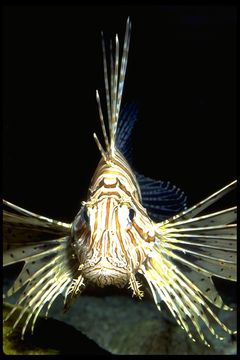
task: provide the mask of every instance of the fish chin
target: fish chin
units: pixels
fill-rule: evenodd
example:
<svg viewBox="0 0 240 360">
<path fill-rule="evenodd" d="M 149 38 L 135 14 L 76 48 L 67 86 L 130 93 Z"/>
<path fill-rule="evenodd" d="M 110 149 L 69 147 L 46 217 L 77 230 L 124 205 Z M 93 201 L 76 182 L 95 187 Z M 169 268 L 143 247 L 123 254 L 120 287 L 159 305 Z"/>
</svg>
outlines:
<svg viewBox="0 0 240 360">
<path fill-rule="evenodd" d="M 91 283 L 103 288 L 103 287 L 112 285 L 121 288 L 125 286 L 128 283 L 129 279 L 129 275 L 128 273 L 123 271 L 123 269 L 114 268 L 110 268 L 103 266 L 99 266 L 99 263 L 98 266 L 90 267 L 83 269 L 82 273 L 84 278 Z"/>
</svg>

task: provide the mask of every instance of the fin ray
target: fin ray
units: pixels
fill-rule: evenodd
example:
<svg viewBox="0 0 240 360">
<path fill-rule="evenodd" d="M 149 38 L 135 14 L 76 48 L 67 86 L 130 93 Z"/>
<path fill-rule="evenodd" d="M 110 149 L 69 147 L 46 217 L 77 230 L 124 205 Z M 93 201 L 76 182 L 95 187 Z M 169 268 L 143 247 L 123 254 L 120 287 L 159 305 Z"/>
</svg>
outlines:
<svg viewBox="0 0 240 360">
<path fill-rule="evenodd" d="M 59 295 L 65 291 L 74 278 L 78 273 L 78 264 L 72 256 L 73 252 L 70 242 L 70 224 L 63 223 L 37 215 L 10 203 L 5 203 L 10 209 L 18 212 L 18 214 L 4 211 L 3 216 L 3 230 L 4 241 L 3 264 L 5 266 L 21 262 L 25 263 L 13 284 L 4 296 L 9 297 L 25 287 L 12 310 L 7 316 L 5 321 L 9 319 L 16 310 L 19 305 L 23 306 L 13 326 L 13 330 L 17 325 L 27 312 L 28 314 L 22 329 L 22 339 L 30 319 L 32 322 L 32 330 L 33 330 L 37 316 L 46 303 L 51 302 Z"/>
<path fill-rule="evenodd" d="M 174 185 L 172 185 L 169 181 L 165 181 L 155 180 L 135 172 L 137 179 L 141 192 L 143 206 L 147 209 L 149 215 L 156 223 L 177 214 L 182 210 L 186 208 L 186 204 L 187 198 L 183 191 L 182 191 Z"/>
<path fill-rule="evenodd" d="M 112 42 L 110 42 L 110 76 L 108 73 L 108 65 L 107 61 L 105 44 L 103 34 L 102 35 L 102 41 L 103 61 L 104 73 L 105 91 L 106 97 L 108 118 L 109 140 L 109 149 L 107 148 L 108 155 L 112 157 L 115 150 L 117 132 L 120 109 L 122 97 L 122 93 L 123 89 L 127 66 L 128 54 L 129 50 L 131 25 L 129 17 L 127 20 L 122 54 L 121 61 L 120 70 L 119 67 L 119 62 L 120 58 L 119 53 L 119 42 L 117 34 L 115 40 L 115 53 L 113 56 L 113 51 Z M 97 98 L 98 105 L 100 104 L 100 100 Z M 101 123 L 102 123 L 101 114 L 99 109 Z M 105 132 L 103 135 L 105 136 Z"/>
<path fill-rule="evenodd" d="M 200 321 L 204 322 L 210 332 L 218 338 L 223 339 L 216 331 L 216 327 L 220 326 L 228 334 L 236 333 L 223 324 L 213 310 L 213 306 L 226 310 L 234 310 L 225 305 L 214 284 L 212 276 L 218 277 L 229 280 L 236 281 L 236 224 L 231 224 L 236 218 L 236 208 L 231 208 L 201 216 L 196 217 L 199 213 L 219 199 L 235 186 L 235 181 L 198 204 L 163 222 L 156 224 L 156 239 L 152 251 L 140 270 L 147 280 L 157 306 L 159 299 L 165 302 L 181 327 L 185 329 L 189 336 L 193 339 L 193 333 L 197 332 L 198 336 L 208 345 L 200 325 Z M 186 317 L 188 317 L 195 330 L 190 330 Z"/>
</svg>

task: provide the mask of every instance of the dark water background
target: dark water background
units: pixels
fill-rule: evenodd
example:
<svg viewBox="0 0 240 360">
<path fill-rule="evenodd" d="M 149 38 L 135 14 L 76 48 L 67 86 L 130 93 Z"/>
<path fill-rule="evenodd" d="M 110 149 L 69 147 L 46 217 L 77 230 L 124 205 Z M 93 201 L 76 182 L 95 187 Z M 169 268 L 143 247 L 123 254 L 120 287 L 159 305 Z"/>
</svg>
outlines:
<svg viewBox="0 0 240 360">
<path fill-rule="evenodd" d="M 171 181 L 182 188 L 188 196 L 190 205 L 210 194 L 234 179 L 236 175 L 236 88 L 236 9 L 230 6 L 100 6 L 14 6 L 4 7 L 4 36 L 3 59 L 4 70 L 3 155 L 3 189 L 5 198 L 22 206 L 46 215 L 70 221 L 78 210 L 80 202 L 85 199 L 89 182 L 99 160 L 99 152 L 92 137 L 94 131 L 101 135 L 95 96 L 96 89 L 104 94 L 100 30 L 104 31 L 107 40 L 117 32 L 122 43 L 126 19 L 129 14 L 132 22 L 132 34 L 123 103 L 136 99 L 140 104 L 139 120 L 134 133 L 134 163 L 138 171 L 153 178 Z"/>
</svg>

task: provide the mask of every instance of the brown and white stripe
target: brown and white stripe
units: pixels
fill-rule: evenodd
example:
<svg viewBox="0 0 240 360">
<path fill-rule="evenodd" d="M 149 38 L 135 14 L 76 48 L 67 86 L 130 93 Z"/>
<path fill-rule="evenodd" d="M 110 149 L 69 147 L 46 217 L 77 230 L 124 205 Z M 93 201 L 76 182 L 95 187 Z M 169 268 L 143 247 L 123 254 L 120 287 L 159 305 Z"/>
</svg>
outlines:
<svg viewBox="0 0 240 360">
<path fill-rule="evenodd" d="M 81 214 L 76 219 L 74 223 L 75 228 L 78 228 L 77 224 L 79 223 L 80 227 L 74 237 L 77 244 L 77 255 L 81 264 L 83 264 L 82 273 L 85 278 L 91 282 L 95 283 L 99 286 L 111 285 L 124 286 L 138 270 L 140 265 L 143 263 L 152 246 L 154 240 L 153 225 L 140 201 L 141 197 L 137 182 L 134 174 L 131 170 L 123 156 L 116 150 L 115 156 L 111 160 L 111 165 L 106 164 L 103 160 L 101 160 L 92 179 L 90 196 L 88 201 L 83 205 L 86 207 L 89 220 L 87 225 L 82 221 Z M 131 208 L 136 216 L 132 219 L 128 216 Z"/>
</svg>

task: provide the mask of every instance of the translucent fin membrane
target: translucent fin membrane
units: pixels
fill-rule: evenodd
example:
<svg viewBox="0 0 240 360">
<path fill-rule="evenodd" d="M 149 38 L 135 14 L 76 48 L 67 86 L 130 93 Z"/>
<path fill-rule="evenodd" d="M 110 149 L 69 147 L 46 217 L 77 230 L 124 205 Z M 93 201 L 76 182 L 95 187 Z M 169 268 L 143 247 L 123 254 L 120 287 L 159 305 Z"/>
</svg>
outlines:
<svg viewBox="0 0 240 360">
<path fill-rule="evenodd" d="M 4 211 L 3 216 L 3 227 L 4 243 L 3 262 L 4 266 L 24 261 L 24 265 L 13 285 L 7 292 L 6 297 L 10 297 L 17 292 L 22 289 L 22 292 L 13 308 L 7 316 L 5 322 L 14 314 L 18 306 L 22 306 L 22 309 L 13 326 L 12 331 L 18 325 L 21 319 L 25 317 L 22 333 L 23 339 L 28 324 L 32 323 L 31 327 L 33 331 L 36 320 L 44 305 L 48 304 L 47 312 L 56 297 L 67 290 L 77 273 L 78 264 L 72 257 L 72 249 L 70 243 L 70 231 L 71 225 L 41 216 L 26 210 L 8 202 L 3 203 L 9 207 L 11 211 L 19 212 L 17 214 L 9 211 Z"/>
<path fill-rule="evenodd" d="M 8 297 L 12 295 L 25 286 L 26 286 L 12 310 L 5 319 L 6 322 L 12 315 L 18 306 L 22 305 L 22 310 L 14 324 L 12 330 L 15 328 L 23 316 L 27 314 L 22 331 L 22 336 L 23 338 L 28 324 L 32 319 L 32 332 L 38 315 L 44 306 L 44 305 L 48 303 L 52 304 L 54 299 L 66 290 L 68 285 L 70 284 L 75 275 L 77 270 L 77 263 L 71 259 L 71 252 L 69 248 L 69 237 L 47 242 L 47 248 L 44 247 L 45 243 L 41 243 L 34 247 L 34 248 L 30 246 L 17 248 L 11 251 L 16 262 L 21 259 L 25 261 L 25 265 L 13 285 L 8 291 L 6 295 Z M 22 254 L 22 249 L 25 249 L 25 258 Z M 47 310 L 49 310 L 49 305 Z"/>
<path fill-rule="evenodd" d="M 189 327 L 189 321 L 192 323 L 198 336 L 208 345 L 200 325 L 201 320 L 216 338 L 223 339 L 216 332 L 216 326 L 220 326 L 224 331 L 230 334 L 235 333 L 221 322 L 210 305 L 226 310 L 234 310 L 223 303 L 222 299 L 218 293 L 212 280 L 213 276 L 236 281 L 236 224 L 230 224 L 236 220 L 236 207 L 231 208 L 201 216 L 194 217 L 213 203 L 218 200 L 237 184 L 234 182 L 191 208 L 168 220 L 156 225 L 156 240 L 151 254 L 140 271 L 146 278 L 150 287 L 155 301 L 158 307 L 161 300 L 165 302 L 178 323 L 194 341 L 193 334 Z"/>
</svg>

